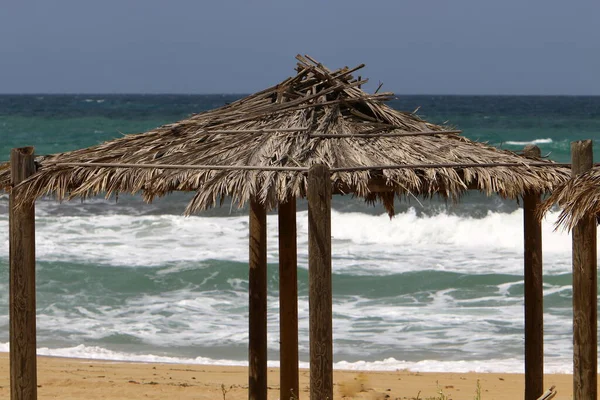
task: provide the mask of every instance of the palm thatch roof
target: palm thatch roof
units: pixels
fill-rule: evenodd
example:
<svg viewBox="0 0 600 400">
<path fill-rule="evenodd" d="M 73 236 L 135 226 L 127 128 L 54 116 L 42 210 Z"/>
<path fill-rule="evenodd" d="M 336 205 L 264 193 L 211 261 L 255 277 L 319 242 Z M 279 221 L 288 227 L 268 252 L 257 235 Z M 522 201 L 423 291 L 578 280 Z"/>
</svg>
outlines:
<svg viewBox="0 0 600 400">
<path fill-rule="evenodd" d="M 556 184 L 569 178 L 569 170 L 526 165 L 532 161 L 543 162 L 473 141 L 443 127 L 426 122 L 413 113 L 396 111 L 383 102 L 393 97 L 393 93 L 368 94 L 361 89 L 362 82 L 351 75 L 364 65 L 332 71 L 308 57 L 297 56 L 297 74 L 272 87 L 232 103 L 144 133 L 127 135 L 121 138 L 84 149 L 38 158 L 38 172 L 19 187 L 28 200 L 53 193 L 59 200 L 75 197 L 86 197 L 104 193 L 108 196 L 122 192 L 141 193 L 146 202 L 173 191 L 196 191 L 186 210 L 187 214 L 211 207 L 230 196 L 241 205 L 255 196 L 270 209 L 290 196 L 305 197 L 307 178 L 303 169 L 321 163 L 330 167 L 335 191 L 345 193 L 351 192 L 370 201 L 382 200 L 389 213 L 393 213 L 393 195 L 439 195 L 456 200 L 467 189 L 479 189 L 489 194 L 496 193 L 509 198 L 516 198 L 526 191 L 551 191 Z M 190 169 L 168 168 L 169 165 L 287 167 L 291 170 Z M 9 187 L 9 171 L 6 165 L 0 167 L 0 187 Z M 153 168 L 127 167 L 117 164 L 152 164 Z M 473 164 L 504 163 L 510 165 L 491 168 Z M 103 166 L 88 167 L 72 163 L 104 163 Z M 366 167 L 366 170 L 333 170 L 353 167 Z M 381 168 L 382 165 L 396 165 L 400 168 Z"/>
<path fill-rule="evenodd" d="M 544 215 L 554 204 L 558 204 L 562 209 L 557 221 L 557 225 L 572 230 L 579 221 L 586 216 L 595 215 L 600 219 L 600 166 L 592 169 L 569 180 L 555 189 L 552 194 L 541 206 L 539 212 L 540 216 Z"/>
</svg>

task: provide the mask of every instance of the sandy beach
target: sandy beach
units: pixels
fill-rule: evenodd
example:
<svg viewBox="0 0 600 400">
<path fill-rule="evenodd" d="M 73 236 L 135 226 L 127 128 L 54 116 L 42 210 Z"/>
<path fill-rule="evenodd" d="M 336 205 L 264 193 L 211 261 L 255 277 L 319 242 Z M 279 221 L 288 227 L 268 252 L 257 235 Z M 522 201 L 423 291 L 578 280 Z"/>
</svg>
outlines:
<svg viewBox="0 0 600 400">
<path fill-rule="evenodd" d="M 230 400 L 247 398 L 247 370 L 243 367 L 224 367 L 208 365 L 133 363 L 47 357 L 38 357 L 38 398 L 71 400 L 78 399 L 199 399 Z M 481 389 L 481 400 L 515 400 L 523 397 L 523 374 L 463 373 L 423 373 L 404 371 L 378 372 L 335 371 L 335 399 L 417 399 L 440 398 L 440 390 L 450 400 L 474 400 L 478 381 Z M 546 375 L 545 388 L 555 385 L 559 393 L 554 400 L 571 399 L 572 383 L 571 375 Z M 9 398 L 9 369 L 8 354 L 2 353 L 0 357 L 0 398 Z M 277 368 L 269 368 L 269 399 L 279 399 L 279 374 Z M 308 399 L 309 374 L 307 370 L 301 370 L 300 383 L 300 398 Z"/>
</svg>

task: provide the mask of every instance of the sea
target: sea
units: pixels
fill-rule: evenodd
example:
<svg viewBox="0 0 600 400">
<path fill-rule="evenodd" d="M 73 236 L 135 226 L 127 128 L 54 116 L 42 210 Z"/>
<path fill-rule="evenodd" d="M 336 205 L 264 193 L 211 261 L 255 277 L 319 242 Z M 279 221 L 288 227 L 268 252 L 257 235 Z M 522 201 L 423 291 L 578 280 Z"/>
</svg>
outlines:
<svg viewBox="0 0 600 400">
<path fill-rule="evenodd" d="M 48 197 L 36 202 L 37 300 L 38 353 L 44 355 L 147 362 L 247 365 L 248 325 L 248 211 L 229 204 L 188 217 L 182 215 L 191 194 L 175 193 L 148 204 L 134 196 L 59 203 Z M 517 372 L 524 371 L 523 218 L 520 202 L 470 192 L 457 203 L 437 199 L 413 198 L 396 202 L 397 215 L 390 219 L 381 205 L 366 205 L 362 200 L 348 196 L 334 197 L 332 215 L 334 363 L 339 369 L 378 370 Z M 10 148 L 32 145 L 40 155 L 87 147 L 131 133 L 142 132 L 236 100 L 242 95 L 4 95 L 0 96 L 0 161 L 8 160 Z M 600 97 L 470 96 L 428 96 L 400 96 L 388 104 L 399 110 L 414 111 L 427 120 L 461 129 L 466 137 L 505 149 L 520 151 L 526 144 L 537 144 L 547 158 L 568 163 L 572 140 L 595 139 L 595 159 L 600 161 Z M 554 229 L 558 211 L 554 208 L 543 221 L 545 371 L 565 374 L 572 370 L 572 290 L 570 233 Z M 277 217 L 273 212 L 268 215 L 268 365 L 278 366 L 279 348 Z M 309 362 L 307 220 L 306 202 L 298 202 L 299 347 L 301 367 Z M 0 192 L 0 351 L 8 351 L 8 195 Z"/>
</svg>

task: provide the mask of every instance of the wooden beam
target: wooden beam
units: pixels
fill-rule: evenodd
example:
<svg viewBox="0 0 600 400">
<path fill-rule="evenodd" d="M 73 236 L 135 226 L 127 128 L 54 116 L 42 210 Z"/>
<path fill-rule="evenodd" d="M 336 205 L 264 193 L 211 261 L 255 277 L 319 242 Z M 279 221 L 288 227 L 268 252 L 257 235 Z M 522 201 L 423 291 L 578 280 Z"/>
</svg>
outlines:
<svg viewBox="0 0 600 400">
<path fill-rule="evenodd" d="M 35 274 L 35 204 L 32 202 L 16 208 L 18 192 L 14 191 L 10 194 L 9 207 L 9 248 L 9 253 L 10 329 L 10 366 L 11 400 L 37 400 L 36 335 L 36 297 Z M 13 188 L 18 184 L 35 173 L 34 152 L 33 147 L 16 148 L 11 151 L 11 181 Z"/>
<path fill-rule="evenodd" d="M 310 127 L 292 127 L 290 128 L 276 128 L 254 129 L 246 129 L 234 130 L 236 129 L 228 130 L 200 130 L 199 133 L 214 134 L 227 134 L 250 133 L 264 134 L 273 133 L 284 133 L 309 131 Z"/>
<path fill-rule="evenodd" d="M 331 220 L 331 181 L 329 169 L 323 165 L 314 165 L 309 171 L 307 196 L 308 200 L 309 244 L 309 318 L 310 340 L 310 399 L 333 399 L 332 301 Z"/>
<path fill-rule="evenodd" d="M 239 170 L 256 171 L 307 172 L 308 168 L 304 167 L 266 166 L 228 165 L 197 165 L 175 164 L 137 163 L 107 163 L 85 162 L 49 162 L 47 166 L 58 167 L 76 167 L 99 168 L 133 168 L 191 170 L 228 170 L 235 171 Z M 455 168 L 459 169 L 470 168 L 522 167 L 570 168 L 572 164 L 566 163 L 559 163 L 533 161 L 529 162 L 491 163 L 456 163 L 434 164 L 409 164 L 387 165 L 358 166 L 354 167 L 338 167 L 329 169 L 331 173 L 342 172 L 377 171 L 388 169 L 419 169 L 442 168 Z M 43 162 L 41 167 L 46 167 Z"/>
<path fill-rule="evenodd" d="M 460 130 L 443 130 L 439 131 L 433 131 L 411 132 L 383 133 L 373 133 L 369 132 L 363 133 L 341 134 L 310 134 L 310 138 L 327 138 L 331 139 L 352 138 L 360 139 L 373 138 L 407 137 L 422 136 L 448 135 L 453 134 L 459 134 L 463 132 Z M 375 130 L 394 129 L 392 128 L 379 128 Z"/>
<path fill-rule="evenodd" d="M 523 162 L 510 162 L 488 163 L 447 163 L 431 164 L 427 163 L 423 164 L 401 164 L 379 165 L 366 166 L 346 167 L 338 167 L 329 169 L 331 173 L 342 172 L 348 172 L 369 171 L 389 169 L 417 169 L 440 168 L 456 168 L 458 169 L 471 168 L 522 167 L 538 167 L 561 168 L 568 168 L 572 165 L 568 163 L 558 163 L 535 161 L 525 161 Z"/>
<path fill-rule="evenodd" d="M 249 400 L 267 400 L 267 224 L 265 207 L 256 200 L 252 198 L 249 209 Z"/>
<path fill-rule="evenodd" d="M 239 170 L 250 171 L 276 171 L 299 172 L 305 172 L 309 169 L 305 167 L 289 167 L 267 166 L 226 165 L 193 165 L 161 164 L 148 164 L 144 163 L 140 164 L 134 163 L 101 163 L 87 162 L 83 163 L 77 162 L 69 162 L 63 163 L 59 162 L 50 164 L 51 165 L 57 167 L 76 167 L 99 168 L 129 168 L 164 169 L 187 170 L 228 170 L 235 171 Z"/>
<path fill-rule="evenodd" d="M 368 190 L 373 193 L 379 193 L 400 192 L 400 193 L 404 192 L 404 188 L 397 186 L 390 186 L 386 184 L 386 178 L 372 178 L 368 180 L 367 186 Z M 333 193 L 342 195 L 351 193 L 355 192 L 355 190 L 346 185 L 339 183 L 337 183 L 333 189 Z M 467 190 L 482 190 L 476 183 L 472 182 L 467 186 Z"/>
<path fill-rule="evenodd" d="M 543 283 L 542 260 L 542 232 L 541 221 L 536 216 L 536 211 L 541 201 L 541 193 L 533 192 L 528 192 L 523 195 L 524 237 L 524 294 L 525 310 L 524 314 L 525 336 L 525 400 L 536 400 L 544 391 L 543 379 L 544 375 L 543 334 Z M 524 155 L 534 157 L 540 157 L 541 153 L 537 146 L 527 146 L 524 151 Z"/>
<path fill-rule="evenodd" d="M 298 308 L 297 303 L 298 299 L 297 278 L 297 243 L 296 220 L 296 197 L 289 197 L 285 203 L 280 203 L 278 213 L 279 235 L 279 285 L 280 307 L 280 399 L 299 399 L 298 338 Z"/>
<path fill-rule="evenodd" d="M 572 232 L 573 264 L 573 322 L 574 378 L 573 400 L 597 400 L 597 263 L 596 218 L 592 215 L 586 215 L 574 228 Z M 573 177 L 585 172 L 592 168 L 593 162 L 592 140 L 585 140 L 571 143 L 572 171 Z"/>
</svg>

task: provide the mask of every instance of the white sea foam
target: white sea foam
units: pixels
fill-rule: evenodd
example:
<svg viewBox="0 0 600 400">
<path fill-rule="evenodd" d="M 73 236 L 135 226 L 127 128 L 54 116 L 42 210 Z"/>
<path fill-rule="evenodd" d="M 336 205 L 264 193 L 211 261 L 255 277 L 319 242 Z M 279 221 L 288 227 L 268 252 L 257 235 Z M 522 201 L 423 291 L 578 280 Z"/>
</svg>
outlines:
<svg viewBox="0 0 600 400">
<path fill-rule="evenodd" d="M 381 360 L 337 363 L 338 369 L 386 369 L 504 371 L 518 372 L 522 370 L 523 322 L 523 261 L 522 210 L 509 213 L 490 212 L 481 219 L 444 213 L 421 217 L 412 209 L 390 220 L 386 215 L 332 212 L 332 230 L 335 279 L 344 278 L 353 289 L 334 293 L 334 320 L 335 356 L 342 360 Z M 243 349 L 248 340 L 247 281 L 244 265 L 218 262 L 218 270 L 213 260 L 248 262 L 248 217 L 183 217 L 172 215 L 104 215 L 58 216 L 40 209 L 37 219 L 37 256 L 40 261 L 75 262 L 81 264 L 61 271 L 74 286 L 62 285 L 58 292 L 46 281 L 40 300 L 47 302 L 38 312 L 38 338 L 40 344 L 64 343 L 64 349 L 41 349 L 45 354 L 122 360 L 231 364 L 235 361 L 200 358 L 179 359 L 171 354 L 188 354 L 185 349 L 212 348 Z M 547 367 L 561 373 L 571 354 L 569 302 L 570 288 L 559 275 L 545 285 L 549 308 L 546 315 L 545 348 L 556 359 Z M 570 273 L 571 240 L 565 232 L 553 232 L 556 213 L 550 213 L 543 225 L 546 276 Z M 119 296 L 102 290 L 101 282 L 88 281 L 89 266 L 153 267 L 149 269 L 127 269 L 129 278 L 148 282 Z M 279 350 L 278 299 L 272 292 L 268 299 L 268 346 L 271 351 Z M 305 292 L 298 299 L 300 354 L 308 353 L 308 303 Z M 298 213 L 299 257 L 301 266 L 307 268 L 307 212 Z M 268 216 L 269 262 L 277 263 L 277 216 Z M 0 263 L 8 259 L 8 223 L 5 215 L 0 215 Z M 131 344 L 146 355 L 121 353 L 103 348 L 111 343 Z M 0 318 L 0 341 L 8 334 L 7 318 Z M 185 280 L 191 270 L 199 270 L 194 284 Z M 360 279 L 380 279 L 362 288 L 358 288 Z M 413 289 L 404 279 L 423 279 Z M 7 299 L 0 297 L 0 308 L 8 309 Z M 164 286 L 161 282 L 171 279 L 178 282 Z M 167 351 L 168 358 L 153 356 Z M 6 293 L 6 285 L 0 284 L 0 289 Z M 451 275 L 436 272 L 460 272 Z M 477 275 L 495 274 L 493 278 Z M 218 359 L 218 352 L 209 355 Z M 196 354 L 206 356 L 201 349 Z"/>
<path fill-rule="evenodd" d="M 536 139 L 529 141 L 509 141 L 505 142 L 505 144 L 510 145 L 522 145 L 520 146 L 528 145 L 532 144 L 532 145 L 553 143 L 553 140 L 550 138 L 544 138 L 542 139 Z"/>
<path fill-rule="evenodd" d="M 517 358 L 478 360 L 463 360 L 451 361 L 425 360 L 414 362 L 404 361 L 393 358 L 386 358 L 378 361 L 339 361 L 333 364 L 335 369 L 344 370 L 369 371 L 389 371 L 406 370 L 418 372 L 437 372 L 522 373 L 524 367 L 523 360 Z M 220 359 L 214 359 L 206 357 L 189 358 L 162 356 L 150 354 L 134 354 L 109 350 L 101 347 L 93 346 L 78 345 L 71 347 L 54 349 L 43 347 L 37 349 L 37 355 L 76 358 L 87 360 L 120 361 L 147 363 L 163 363 L 209 365 L 248 366 L 248 361 Z M 545 373 L 572 373 L 571 361 L 562 359 L 550 359 L 545 361 Z M 0 352 L 9 352 L 9 343 L 0 343 Z M 271 360 L 267 362 L 269 367 L 279 367 L 279 361 Z M 299 366 L 304 369 L 309 367 L 309 362 L 300 362 Z"/>
<path fill-rule="evenodd" d="M 393 358 L 388 358 L 381 361 L 368 361 L 348 362 L 343 361 L 335 363 L 335 368 L 347 370 L 366 370 L 387 371 L 406 370 L 418 372 L 451 372 L 464 373 L 468 372 L 489 373 L 524 373 L 524 360 L 515 358 L 503 359 L 475 360 L 471 361 L 462 360 L 454 361 L 424 360 L 416 362 L 399 361 Z M 572 361 L 566 360 L 546 360 L 544 368 L 546 373 L 572 373 Z"/>
<path fill-rule="evenodd" d="M 369 359 L 395 357 L 404 357 L 408 364 L 428 359 L 449 360 L 468 358 L 479 360 L 495 359 L 500 355 L 512 356 L 522 354 L 523 338 L 523 320 L 522 295 L 511 295 L 490 288 L 488 296 L 464 299 L 464 291 L 450 289 L 417 291 L 408 294 L 376 299 L 358 296 L 334 295 L 333 333 L 336 358 Z M 236 348 L 241 354 L 248 341 L 247 291 L 197 291 L 182 289 L 153 295 L 136 294 L 123 303 L 107 304 L 95 293 L 91 303 L 86 293 L 60 297 L 38 312 L 38 343 L 60 342 L 94 344 L 113 343 L 123 338 L 141 351 L 186 354 L 193 348 L 198 355 L 216 348 Z M 560 359 L 568 359 L 571 350 L 569 335 L 572 330 L 568 315 L 555 314 L 551 311 L 545 316 L 547 324 L 545 346 L 549 353 Z M 270 351 L 277 352 L 279 348 L 278 297 L 269 295 L 267 304 L 268 320 L 267 344 Z M 299 326 L 299 351 L 306 355 L 309 349 L 308 298 L 300 295 L 298 308 Z M 7 330 L 7 325 L 0 320 L 0 327 Z M 74 356 L 70 353 L 54 355 Z"/>
<path fill-rule="evenodd" d="M 334 271 L 357 274 L 390 274 L 422 269 L 475 273 L 522 273 L 523 231 L 522 209 L 509 213 L 490 212 L 483 218 L 466 217 L 443 213 L 431 216 L 420 216 L 412 209 L 391 219 L 384 215 L 375 216 L 359 213 L 332 212 L 332 224 Z M 171 264 L 196 263 L 212 259 L 247 262 L 248 217 L 185 217 L 174 215 L 95 215 L 71 217 L 49 215 L 42 210 L 37 217 L 37 258 L 43 261 L 68 261 L 115 266 L 158 266 Z M 551 256 L 546 258 L 545 274 L 565 273 L 570 270 L 571 241 L 567 232 L 553 230 L 557 214 L 551 212 L 543 224 L 544 253 Z M 306 212 L 298 212 L 299 260 L 301 266 L 306 267 L 307 261 L 308 224 Z M 268 216 L 268 262 L 277 262 L 277 216 Z M 0 258 L 8 257 L 8 222 L 6 216 L 0 216 Z"/>
<path fill-rule="evenodd" d="M 245 361 L 216 359 L 202 357 L 190 358 L 186 358 L 163 356 L 148 354 L 134 354 L 109 350 L 98 346 L 92 346 L 78 345 L 73 347 L 61 348 L 53 348 L 41 347 L 37 349 L 37 354 L 43 356 L 78 358 L 89 360 L 120 361 L 151 363 L 167 363 L 190 364 L 244 366 L 249 364 Z M 10 347 L 8 343 L 0 343 L 0 352 L 8 352 Z"/>
</svg>

